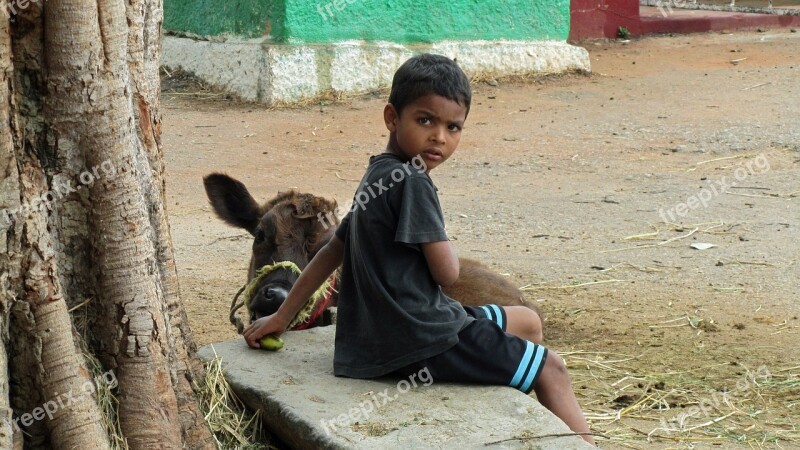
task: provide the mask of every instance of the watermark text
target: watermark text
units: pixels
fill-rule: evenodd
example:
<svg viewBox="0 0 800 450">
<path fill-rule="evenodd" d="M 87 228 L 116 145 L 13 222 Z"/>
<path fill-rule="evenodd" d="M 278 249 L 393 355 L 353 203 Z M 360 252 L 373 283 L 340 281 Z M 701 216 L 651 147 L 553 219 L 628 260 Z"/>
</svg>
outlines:
<svg viewBox="0 0 800 450">
<path fill-rule="evenodd" d="M 16 208 L 5 209 L 0 211 L 0 221 L 5 221 L 6 225 L 10 224 L 13 218 L 20 216 L 24 217 L 33 212 L 43 209 L 52 210 L 55 202 L 63 199 L 69 195 L 82 189 L 83 187 L 92 185 L 96 180 L 111 177 L 116 175 L 117 171 L 112 162 L 107 160 L 99 165 L 84 171 L 79 175 L 79 184 L 74 186 L 72 180 L 63 180 L 55 182 L 53 188 L 32 199 Z"/>
<path fill-rule="evenodd" d="M 733 180 L 725 176 L 717 180 L 706 180 L 707 186 L 702 189 L 697 193 L 688 197 L 686 201 L 677 204 L 671 208 L 665 210 L 664 208 L 659 209 L 659 215 L 665 223 L 677 223 L 676 215 L 679 217 L 684 217 L 688 215 L 690 211 L 701 207 L 705 208 L 709 206 L 709 202 L 714 198 L 724 193 L 741 182 L 745 180 L 748 176 L 765 173 L 770 170 L 770 164 L 763 152 L 752 160 L 748 161 L 742 166 L 738 167 L 734 172 Z"/>
<path fill-rule="evenodd" d="M 352 211 L 358 208 L 365 210 L 367 205 L 370 201 L 379 197 L 402 181 L 408 176 L 415 172 L 422 173 L 427 170 L 427 165 L 421 155 L 419 155 L 395 169 L 390 173 L 390 180 L 381 179 L 369 185 L 365 183 L 363 189 L 359 189 L 354 198 L 352 203 L 342 210 L 338 208 L 334 212 L 329 211 L 325 213 L 321 212 L 317 213 L 317 219 L 323 226 L 325 230 L 335 225 L 345 216 L 347 212 Z"/>
<path fill-rule="evenodd" d="M 417 388 L 419 383 L 426 387 L 431 385 L 434 381 L 427 366 L 420 370 L 419 372 L 413 373 L 406 379 L 400 380 L 395 387 L 395 392 L 390 392 L 389 387 L 377 393 L 372 392 L 368 393 L 369 397 L 349 410 L 349 411 L 329 420 L 321 419 L 320 424 L 328 435 L 336 431 L 337 427 L 345 428 L 354 423 L 368 419 L 373 412 L 390 403 L 400 397 L 400 395 L 408 393 L 413 388 Z"/>
<path fill-rule="evenodd" d="M 13 418 L 12 422 L 15 431 L 20 431 L 20 425 L 27 427 L 47 417 L 48 420 L 52 420 L 55 413 L 60 409 L 70 407 L 81 403 L 103 385 L 111 389 L 115 388 L 119 384 L 113 371 L 109 370 L 94 379 L 94 381 L 86 381 L 81 386 L 79 392 L 75 393 L 72 389 L 65 393 L 57 393 L 54 399 L 49 400 L 40 406 L 34 408 L 31 412 L 25 413 L 20 416 Z"/>
</svg>

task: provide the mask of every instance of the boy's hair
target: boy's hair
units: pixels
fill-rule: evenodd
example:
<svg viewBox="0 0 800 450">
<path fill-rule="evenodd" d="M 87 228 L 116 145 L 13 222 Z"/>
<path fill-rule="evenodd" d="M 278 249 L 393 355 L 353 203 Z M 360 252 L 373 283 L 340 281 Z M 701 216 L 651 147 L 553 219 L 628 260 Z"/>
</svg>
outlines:
<svg viewBox="0 0 800 450">
<path fill-rule="evenodd" d="M 470 109 L 471 101 L 471 90 L 469 80 L 459 66 L 452 60 L 444 56 L 425 53 L 412 57 L 403 64 L 394 75 L 389 101 L 394 107 L 399 116 L 406 106 L 421 97 L 431 94 L 439 95 L 466 107 L 468 115 Z"/>
</svg>

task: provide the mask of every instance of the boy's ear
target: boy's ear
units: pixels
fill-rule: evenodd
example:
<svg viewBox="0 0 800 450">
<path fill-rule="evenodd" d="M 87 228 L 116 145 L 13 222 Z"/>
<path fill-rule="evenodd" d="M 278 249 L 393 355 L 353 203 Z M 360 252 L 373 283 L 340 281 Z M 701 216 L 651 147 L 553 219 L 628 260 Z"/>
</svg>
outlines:
<svg viewBox="0 0 800 450">
<path fill-rule="evenodd" d="M 397 120 L 399 120 L 399 116 L 394 106 L 390 103 L 385 106 L 384 111 L 384 118 L 385 124 L 387 128 L 390 132 L 396 132 L 397 125 L 396 127 Z"/>
</svg>

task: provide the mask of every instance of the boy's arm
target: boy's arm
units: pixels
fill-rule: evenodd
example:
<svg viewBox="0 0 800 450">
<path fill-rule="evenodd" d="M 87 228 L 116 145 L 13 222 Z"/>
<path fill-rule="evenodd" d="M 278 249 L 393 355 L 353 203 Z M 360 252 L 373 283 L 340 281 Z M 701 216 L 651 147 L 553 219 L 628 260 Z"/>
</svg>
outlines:
<svg viewBox="0 0 800 450">
<path fill-rule="evenodd" d="M 389 191 L 395 194 L 395 208 L 397 216 L 395 242 L 405 243 L 421 249 L 424 255 L 433 280 L 440 286 L 447 287 L 455 283 L 459 276 L 459 261 L 445 231 L 444 220 L 435 187 L 429 176 L 422 174 L 413 174 L 404 180 L 402 191 Z"/>
<path fill-rule="evenodd" d="M 335 270 L 341 265 L 344 252 L 344 243 L 334 234 L 326 245 L 317 253 L 302 272 L 290 291 L 286 299 L 277 312 L 272 315 L 260 318 L 245 329 L 243 335 L 249 346 L 253 348 L 260 348 L 259 341 L 262 337 L 271 334 L 279 334 L 285 331 L 288 325 L 302 308 L 310 297 Z"/>
<path fill-rule="evenodd" d="M 433 278 L 436 283 L 443 287 L 448 287 L 455 283 L 459 277 L 460 267 L 459 261 L 454 249 L 450 241 L 438 241 L 420 244 Z"/>
</svg>

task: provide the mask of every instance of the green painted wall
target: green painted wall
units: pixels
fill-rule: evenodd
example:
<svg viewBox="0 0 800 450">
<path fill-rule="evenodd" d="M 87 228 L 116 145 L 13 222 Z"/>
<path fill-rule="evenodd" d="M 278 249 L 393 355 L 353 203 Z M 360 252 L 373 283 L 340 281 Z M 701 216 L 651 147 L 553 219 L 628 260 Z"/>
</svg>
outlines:
<svg viewBox="0 0 800 450">
<path fill-rule="evenodd" d="M 164 30 L 196 34 L 202 36 L 214 36 L 226 34 L 249 38 L 255 38 L 269 35 L 276 36 L 284 36 L 284 13 L 285 9 L 284 0 L 164 0 Z"/>
<path fill-rule="evenodd" d="M 373 41 L 380 40 L 402 43 L 435 42 L 446 40 L 496 40 L 500 39 L 521 40 L 566 40 L 569 32 L 570 0 L 451 0 L 447 1 L 387 0 L 164 0 L 165 18 L 165 29 L 207 36 L 226 33 L 246 37 L 270 36 L 278 42 L 295 41 L 310 43 L 323 43 L 353 39 Z"/>
</svg>

